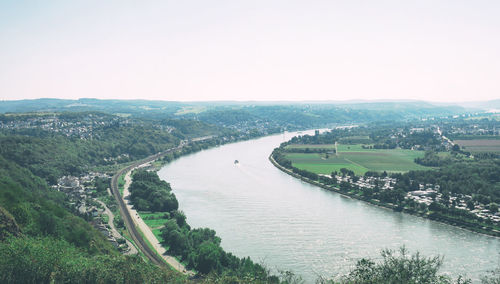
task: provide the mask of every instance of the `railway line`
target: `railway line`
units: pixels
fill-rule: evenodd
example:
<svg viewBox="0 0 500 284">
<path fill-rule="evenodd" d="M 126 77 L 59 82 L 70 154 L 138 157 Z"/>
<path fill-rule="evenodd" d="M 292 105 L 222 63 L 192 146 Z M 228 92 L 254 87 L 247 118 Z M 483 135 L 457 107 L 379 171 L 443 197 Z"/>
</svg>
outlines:
<svg viewBox="0 0 500 284">
<path fill-rule="evenodd" d="M 139 166 L 153 161 L 167 154 L 180 149 L 186 144 L 182 142 L 179 146 L 169 149 L 165 151 L 148 157 L 142 160 L 136 162 L 120 170 L 112 177 L 111 184 L 111 191 L 117 202 L 119 207 L 120 213 L 127 229 L 132 239 L 142 253 L 153 263 L 159 266 L 166 266 L 166 264 L 162 258 L 154 251 L 148 246 L 142 235 L 141 235 L 136 227 L 134 222 L 119 191 L 118 186 L 118 180 L 121 175 L 125 174 L 130 171 Z"/>
</svg>

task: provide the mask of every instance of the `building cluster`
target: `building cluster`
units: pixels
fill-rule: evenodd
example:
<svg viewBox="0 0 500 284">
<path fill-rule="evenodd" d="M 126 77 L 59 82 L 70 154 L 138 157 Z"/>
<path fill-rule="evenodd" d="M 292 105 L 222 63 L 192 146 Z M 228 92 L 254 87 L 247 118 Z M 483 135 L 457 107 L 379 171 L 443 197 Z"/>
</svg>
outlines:
<svg viewBox="0 0 500 284">
<path fill-rule="evenodd" d="M 105 211 L 102 206 L 93 196 L 93 192 L 95 191 L 94 182 L 96 178 L 109 178 L 109 176 L 105 174 L 95 172 L 91 172 L 80 177 L 70 176 L 64 176 L 58 179 L 58 184 L 53 186 L 54 189 L 65 193 L 69 199 L 69 203 L 78 214 L 84 218 L 92 220 L 91 224 L 106 237 L 108 241 L 122 252 L 126 252 L 130 249 L 124 240 L 116 237 L 116 234 L 113 234 L 112 229 L 104 220 L 109 220 L 110 216 L 106 215 Z"/>
<path fill-rule="evenodd" d="M 95 187 L 93 186 L 95 178 L 99 177 L 102 178 L 109 178 L 106 174 L 91 172 L 80 177 L 70 176 L 64 176 L 58 179 L 58 183 L 53 188 L 66 194 L 69 198 L 70 204 L 81 216 L 96 217 L 102 214 L 103 210 L 92 204 L 95 204 L 93 193 L 95 191 Z"/>
<path fill-rule="evenodd" d="M 450 196 L 448 200 L 448 206 L 452 206 L 457 209 L 466 210 L 480 218 L 487 220 L 488 219 L 494 222 L 500 222 L 500 211 L 493 212 L 484 205 L 475 203 L 473 210 L 467 206 L 467 200 L 473 200 L 471 195 L 456 195 Z M 433 202 L 444 203 L 443 196 L 440 192 L 440 186 L 432 184 L 419 184 L 419 190 L 412 191 L 408 192 L 405 198 L 410 199 L 418 203 L 424 204 L 428 206 Z M 352 185 L 361 188 L 367 188 L 372 189 L 378 186 L 383 190 L 392 190 L 394 184 L 398 181 L 394 178 L 386 177 L 382 178 L 376 177 L 361 177 L 356 181 L 352 178 L 348 176 L 343 177 L 341 176 L 335 176 L 338 183 L 343 181 L 348 182 Z"/>
<path fill-rule="evenodd" d="M 58 133 L 71 137 L 77 137 L 81 139 L 92 139 L 94 135 L 94 130 L 98 128 L 109 126 L 116 123 L 129 124 L 128 120 L 101 114 L 95 114 L 91 113 L 77 118 L 71 116 L 67 117 L 59 114 L 45 115 L 21 116 L 16 117 L 16 119 L 0 120 L 0 129 L 9 129 L 13 130 L 30 129 L 40 129 L 46 131 Z"/>
<path fill-rule="evenodd" d="M 452 124 L 448 125 L 443 125 L 443 129 L 448 135 L 457 136 L 474 136 L 493 135 L 497 136 L 500 135 L 500 121 L 479 121 L 476 123 Z"/>
<path fill-rule="evenodd" d="M 442 196 L 439 192 L 439 185 L 425 184 L 427 185 L 420 184 L 419 186 L 419 190 L 411 191 L 407 193 L 406 198 L 409 199 L 413 200 L 418 203 L 422 203 L 428 206 L 433 202 L 436 201 L 440 200 Z"/>
<path fill-rule="evenodd" d="M 352 177 L 348 175 L 335 175 L 334 178 L 338 184 L 345 182 L 349 183 L 352 186 L 361 189 L 374 189 L 377 187 L 381 190 L 393 190 L 397 180 L 396 178 L 386 177 L 376 177 L 368 176 Z M 478 217 L 486 220 L 488 219 L 494 222 L 500 222 L 500 211 L 493 212 L 484 205 L 482 204 L 475 203 L 472 210 L 467 204 L 467 200 L 473 200 L 471 195 L 456 195 L 450 196 L 448 200 L 450 206 L 470 212 Z M 443 196 L 440 192 L 440 186 L 432 184 L 419 184 L 419 190 L 411 191 L 406 194 L 405 198 L 427 206 L 434 202 L 444 203 Z M 328 175 L 321 175 L 325 177 L 331 177 Z"/>
<path fill-rule="evenodd" d="M 219 123 L 220 126 L 236 130 L 241 133 L 240 139 L 245 137 L 245 135 L 252 135 L 252 133 L 257 133 L 261 135 L 264 135 L 276 132 L 275 129 L 282 129 L 283 127 L 279 124 L 275 122 L 268 121 L 260 119 L 256 119 L 254 120 L 250 120 L 242 121 L 227 123 Z"/>
<path fill-rule="evenodd" d="M 373 189 L 376 187 L 383 190 L 392 190 L 397 180 L 388 176 L 384 177 L 361 176 L 356 178 L 346 175 L 347 176 L 337 175 L 335 177 L 336 181 L 340 184 L 342 182 L 347 182 L 356 187 L 361 188 Z"/>
</svg>

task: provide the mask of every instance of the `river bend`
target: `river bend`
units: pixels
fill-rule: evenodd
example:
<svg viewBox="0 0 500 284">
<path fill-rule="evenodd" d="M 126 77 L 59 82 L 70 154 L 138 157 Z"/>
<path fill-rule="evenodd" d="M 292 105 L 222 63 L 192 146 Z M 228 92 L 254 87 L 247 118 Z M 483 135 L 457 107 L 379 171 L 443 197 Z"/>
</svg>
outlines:
<svg viewBox="0 0 500 284">
<path fill-rule="evenodd" d="M 500 262 L 500 239 L 483 235 L 418 217 L 377 207 L 324 190 L 294 178 L 280 171 L 269 162 L 268 157 L 274 148 L 292 137 L 289 133 L 230 144 L 182 157 L 163 167 L 159 172 L 160 177 L 170 183 L 191 227 L 208 227 L 214 229 L 222 239 L 222 247 L 240 257 L 249 256 L 255 261 L 264 263 L 272 269 L 291 270 L 300 275 L 310 284 L 320 275 L 330 277 L 347 271 L 361 257 L 378 258 L 380 250 L 384 248 L 396 249 L 404 245 L 412 251 L 417 250 L 428 256 L 440 254 L 445 256 L 445 264 L 441 272 L 456 274 L 465 274 L 476 281 L 488 270 L 494 269 Z M 237 159 L 239 164 L 233 163 Z"/>
</svg>

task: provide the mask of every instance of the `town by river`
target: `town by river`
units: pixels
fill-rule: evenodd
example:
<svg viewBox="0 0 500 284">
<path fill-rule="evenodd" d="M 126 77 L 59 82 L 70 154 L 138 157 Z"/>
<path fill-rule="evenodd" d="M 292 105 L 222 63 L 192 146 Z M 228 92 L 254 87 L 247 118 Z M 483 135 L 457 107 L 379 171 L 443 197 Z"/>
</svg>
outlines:
<svg viewBox="0 0 500 284">
<path fill-rule="evenodd" d="M 379 260 L 381 249 L 397 249 L 404 245 L 412 252 L 419 251 L 426 256 L 443 255 L 444 259 L 443 273 L 465 275 L 477 282 L 480 276 L 500 265 L 500 239 L 479 234 L 444 224 L 370 205 L 361 201 L 350 199 L 303 182 L 280 171 L 269 162 L 268 158 L 273 149 L 297 133 L 287 133 L 222 146 L 186 156 L 172 162 L 159 171 L 160 177 L 170 183 L 179 201 L 181 210 L 186 214 L 188 223 L 193 227 L 207 227 L 215 230 L 222 239 L 222 248 L 240 257 L 249 256 L 255 261 L 263 263 L 274 271 L 281 270 L 290 270 L 303 277 L 306 283 L 313 283 L 319 276 L 332 277 L 345 273 L 361 258 L 368 257 Z"/>
</svg>

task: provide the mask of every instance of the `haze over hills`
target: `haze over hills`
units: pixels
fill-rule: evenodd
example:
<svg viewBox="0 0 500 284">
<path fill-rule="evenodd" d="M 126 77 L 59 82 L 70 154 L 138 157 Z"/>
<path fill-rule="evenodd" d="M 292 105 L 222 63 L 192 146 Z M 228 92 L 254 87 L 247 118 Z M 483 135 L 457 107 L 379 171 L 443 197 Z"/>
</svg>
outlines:
<svg viewBox="0 0 500 284">
<path fill-rule="evenodd" d="M 186 106 L 210 106 L 214 107 L 221 106 L 259 106 L 282 105 L 326 105 L 347 107 L 359 109 L 385 109 L 383 110 L 398 108 L 427 108 L 446 107 L 458 109 L 463 108 L 468 110 L 473 109 L 484 110 L 488 110 L 492 108 L 500 108 L 500 99 L 484 101 L 456 102 L 436 102 L 417 100 L 324 100 L 284 101 L 256 101 L 252 100 L 244 101 L 191 101 L 149 100 L 138 99 L 130 100 L 85 98 L 75 99 L 40 98 L 40 99 L 6 100 L 0 100 L 0 113 L 13 112 L 40 111 L 111 110 L 120 111 L 118 110 L 135 109 L 154 110 L 161 109 L 167 112 L 171 112 Z"/>
<path fill-rule="evenodd" d="M 291 106 L 302 106 L 312 108 L 326 108 L 324 107 L 391 111 L 404 109 L 411 110 L 420 110 L 424 109 L 436 111 L 440 111 L 445 108 L 452 112 L 462 112 L 471 108 L 483 110 L 487 110 L 493 107 L 500 107 L 500 100 L 469 103 L 438 103 L 414 100 L 357 100 L 335 101 L 199 101 L 191 102 L 148 100 L 104 100 L 92 98 L 81 98 L 76 100 L 45 98 L 39 98 L 41 99 L 15 100 L 0 101 L 0 113 L 19 112 L 31 112 L 42 111 L 46 112 L 55 111 L 105 111 L 119 113 L 123 112 L 127 113 L 136 114 L 160 111 L 165 114 L 172 114 L 181 115 L 185 113 L 198 113 L 216 108 L 226 107 L 230 108 L 247 107 L 257 107 L 280 106 L 286 105 Z M 196 111 L 186 111 L 179 113 L 182 109 L 190 106 L 197 107 Z"/>
<path fill-rule="evenodd" d="M 432 102 L 417 100 L 315 100 L 293 101 L 198 101 L 187 102 L 162 100 L 128 100 L 106 99 L 82 98 L 74 100 L 68 99 L 44 98 L 38 99 L 12 100 L 6 100 L 0 101 L 0 112 L 4 113 L 9 112 L 44 111 L 100 110 L 109 109 L 117 110 L 132 109 L 161 109 L 168 112 L 187 106 L 205 105 L 212 106 L 248 106 L 252 105 L 257 106 L 282 105 L 331 105 L 349 107 L 360 109 L 380 109 L 403 108 L 430 108 L 447 106 L 451 108 L 461 107 L 466 109 L 475 108 L 485 110 L 495 107 L 500 107 L 500 100 L 464 102 Z"/>
<path fill-rule="evenodd" d="M 245 102 L 233 101 L 180 102 L 170 101 L 131 100 L 102 100 L 90 98 L 84 98 L 76 100 L 52 99 L 45 99 L 10 101 L 0 101 L 0 113 L 35 112 L 74 112 L 97 111 L 123 116 L 153 119 L 183 119 L 196 120 L 224 127 L 231 127 L 237 129 L 267 128 L 271 127 L 275 129 L 302 129 L 321 126 L 329 126 L 339 123 L 356 123 L 380 120 L 401 120 L 458 115 L 466 113 L 468 109 L 457 105 L 437 105 L 429 102 L 421 101 L 335 101 L 274 102 L 252 101 Z"/>
</svg>

